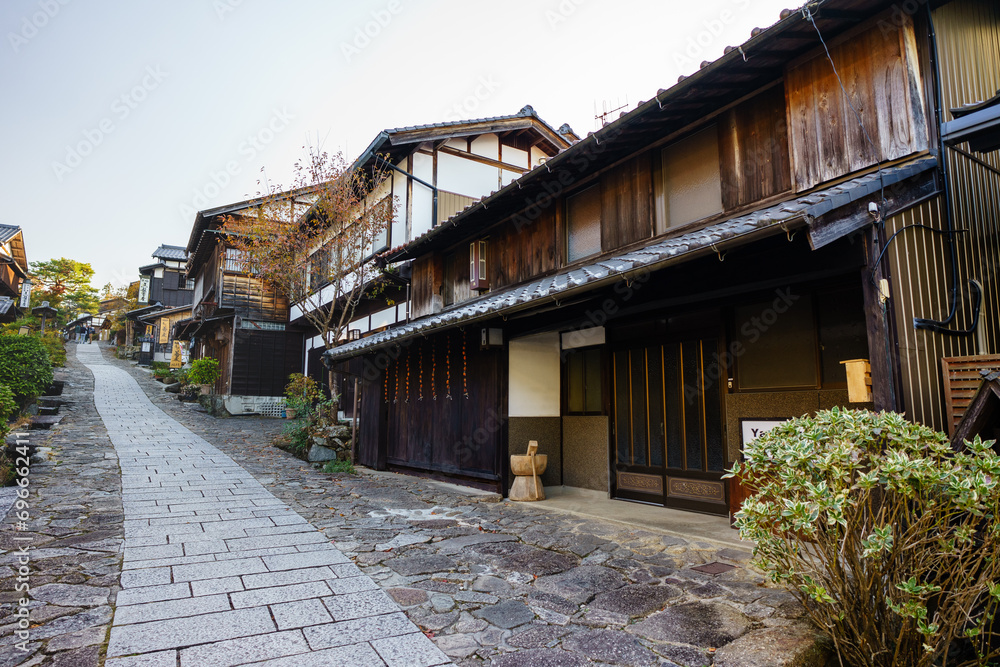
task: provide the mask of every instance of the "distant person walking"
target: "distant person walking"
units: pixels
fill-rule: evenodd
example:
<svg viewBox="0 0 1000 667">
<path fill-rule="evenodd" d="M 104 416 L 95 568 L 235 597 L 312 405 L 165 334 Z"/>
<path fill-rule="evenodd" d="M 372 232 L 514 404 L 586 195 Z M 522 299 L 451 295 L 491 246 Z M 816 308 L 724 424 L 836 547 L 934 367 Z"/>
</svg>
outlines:
<svg viewBox="0 0 1000 667">
<path fill-rule="evenodd" d="M 76 339 L 76 343 L 79 344 L 83 342 L 85 329 L 82 325 L 78 325 L 75 327 Z"/>
</svg>

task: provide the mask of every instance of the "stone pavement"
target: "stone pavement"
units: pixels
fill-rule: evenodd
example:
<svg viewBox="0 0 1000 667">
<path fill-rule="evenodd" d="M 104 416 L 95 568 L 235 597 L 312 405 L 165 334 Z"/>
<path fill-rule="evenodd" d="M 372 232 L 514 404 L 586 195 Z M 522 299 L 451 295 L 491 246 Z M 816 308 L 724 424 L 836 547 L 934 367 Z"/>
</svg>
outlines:
<svg viewBox="0 0 1000 667">
<path fill-rule="evenodd" d="M 761 575 L 748 567 L 749 552 L 680 535 L 544 510 L 529 503 L 513 503 L 419 478 L 360 470 L 360 475 L 325 474 L 269 444 L 285 426 L 282 421 L 255 417 L 216 419 L 168 394 L 143 371 L 109 357 L 109 362 L 129 372 L 157 406 L 225 453 L 320 531 L 404 610 L 406 616 L 431 636 L 436 645 L 462 667 L 545 667 L 551 665 L 660 665 L 747 667 L 824 665 L 826 646 L 803 620 L 803 610 L 791 594 L 764 585 Z M 723 573 L 712 574 L 693 569 L 712 562 L 734 566 Z"/>
<path fill-rule="evenodd" d="M 92 403 L 93 375 L 71 356 L 65 369 L 57 369 L 57 378 L 66 382 L 60 414 L 65 420 L 50 431 L 28 431 L 27 442 L 40 448 L 29 464 L 27 509 L 14 507 L 0 526 L 0 666 L 35 665 L 62 667 L 95 667 L 100 664 L 102 648 L 108 633 L 121 569 L 122 515 L 118 461 L 102 422 Z M 14 634 L 22 631 L 19 600 L 27 600 L 27 641 Z M 17 514 L 28 512 L 22 526 Z M 26 555 L 19 549 L 28 546 Z"/>
<path fill-rule="evenodd" d="M 400 611 L 399 606 L 322 534 L 221 451 L 180 424 L 150 402 L 133 377 L 103 360 L 98 346 L 76 346 L 77 357 L 95 374 L 94 402 L 120 459 L 124 518 L 124 562 L 107 651 L 106 667 L 213 666 L 255 664 L 272 666 L 351 665 L 403 667 L 447 664 L 449 659 Z"/>
</svg>

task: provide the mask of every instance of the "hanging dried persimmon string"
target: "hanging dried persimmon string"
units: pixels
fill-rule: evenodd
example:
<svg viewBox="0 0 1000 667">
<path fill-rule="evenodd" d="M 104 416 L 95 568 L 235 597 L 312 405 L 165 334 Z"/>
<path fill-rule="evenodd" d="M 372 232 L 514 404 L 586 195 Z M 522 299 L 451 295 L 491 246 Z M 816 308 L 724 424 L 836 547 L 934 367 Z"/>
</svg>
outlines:
<svg viewBox="0 0 1000 667">
<path fill-rule="evenodd" d="M 423 401 L 423 376 L 424 354 L 424 341 L 421 340 L 418 352 L 418 401 Z"/>
<path fill-rule="evenodd" d="M 461 332 L 462 340 L 462 354 L 463 366 L 462 370 L 463 376 L 463 392 L 465 399 L 469 399 L 467 380 L 467 344 L 465 332 Z"/>
<path fill-rule="evenodd" d="M 450 351 L 450 342 L 451 336 L 449 331 L 446 338 L 446 353 L 445 357 L 446 367 L 446 398 L 449 400 L 453 400 L 450 392 Z"/>
</svg>

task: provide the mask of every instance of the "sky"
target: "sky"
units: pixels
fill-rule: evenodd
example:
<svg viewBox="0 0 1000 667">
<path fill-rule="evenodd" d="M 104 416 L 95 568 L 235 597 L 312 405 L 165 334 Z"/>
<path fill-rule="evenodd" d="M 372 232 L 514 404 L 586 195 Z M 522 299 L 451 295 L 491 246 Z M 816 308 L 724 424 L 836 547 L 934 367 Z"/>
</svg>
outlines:
<svg viewBox="0 0 1000 667">
<path fill-rule="evenodd" d="M 507 0 L 498 3 L 475 0 L 172 0 L 4 0 L 0 5 L 0 201 L 0 223 L 22 226 L 29 261 L 66 257 L 92 264 L 95 286 L 128 284 L 161 243 L 186 246 L 196 211 L 244 200 L 261 191 L 263 178 L 273 185 L 290 184 L 295 163 L 311 145 L 355 159 L 383 128 L 513 114 L 529 103 L 553 128 L 568 122 L 581 137 L 600 127 L 594 115 L 605 109 L 632 108 L 723 53 L 724 46 L 746 42 L 753 28 L 773 25 L 790 0 Z"/>
</svg>

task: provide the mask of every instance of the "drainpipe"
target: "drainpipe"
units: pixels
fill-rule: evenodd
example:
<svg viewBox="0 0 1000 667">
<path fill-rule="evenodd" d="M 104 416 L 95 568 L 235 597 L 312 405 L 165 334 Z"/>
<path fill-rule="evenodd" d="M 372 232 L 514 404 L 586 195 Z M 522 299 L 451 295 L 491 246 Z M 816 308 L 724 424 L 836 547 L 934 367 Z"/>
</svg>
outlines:
<svg viewBox="0 0 1000 667">
<path fill-rule="evenodd" d="M 406 176 L 412 179 L 418 183 L 432 190 L 432 227 L 436 227 L 438 223 L 437 219 L 438 215 L 438 201 L 439 189 L 433 185 L 396 166 L 381 156 L 375 156 L 376 163 L 389 168 Z"/>
<path fill-rule="evenodd" d="M 935 121 L 938 127 L 938 145 L 939 163 L 944 183 L 945 213 L 945 233 L 950 253 L 951 267 L 950 310 L 948 316 L 943 320 L 938 321 L 922 318 L 914 318 L 913 323 L 915 329 L 932 331 L 946 335 L 968 335 L 974 332 L 977 326 L 982 295 L 976 283 L 971 283 L 975 299 L 973 320 L 969 328 L 964 330 L 948 328 L 957 314 L 958 302 L 958 260 L 954 236 L 956 232 L 952 212 L 953 196 L 945 152 L 945 146 L 941 129 L 943 124 L 942 113 L 943 98 L 940 67 L 936 34 L 933 21 L 930 3 L 926 3 L 926 12 L 929 32 L 931 68 L 935 81 Z"/>
</svg>

